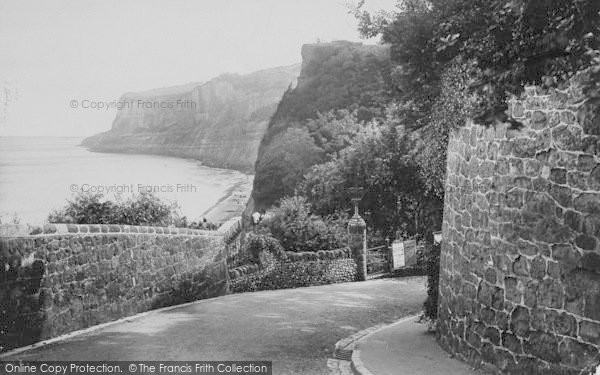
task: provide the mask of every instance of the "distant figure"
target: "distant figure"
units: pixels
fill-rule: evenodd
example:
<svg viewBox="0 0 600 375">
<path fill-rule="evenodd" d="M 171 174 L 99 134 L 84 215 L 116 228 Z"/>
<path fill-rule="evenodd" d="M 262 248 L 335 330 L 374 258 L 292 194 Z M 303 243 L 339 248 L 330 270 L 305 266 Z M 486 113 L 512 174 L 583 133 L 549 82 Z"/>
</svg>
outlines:
<svg viewBox="0 0 600 375">
<path fill-rule="evenodd" d="M 262 218 L 262 214 L 259 212 L 254 212 L 252 215 L 253 224 L 256 225 L 258 225 L 260 222 Z"/>
</svg>

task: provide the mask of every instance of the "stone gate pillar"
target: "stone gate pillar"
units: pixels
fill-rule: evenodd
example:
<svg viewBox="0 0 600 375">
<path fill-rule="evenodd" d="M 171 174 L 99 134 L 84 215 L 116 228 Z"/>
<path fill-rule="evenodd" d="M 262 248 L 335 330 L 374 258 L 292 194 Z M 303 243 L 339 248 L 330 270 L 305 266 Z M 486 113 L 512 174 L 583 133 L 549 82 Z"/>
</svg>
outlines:
<svg viewBox="0 0 600 375">
<path fill-rule="evenodd" d="M 355 212 L 348 224 L 349 241 L 348 245 L 357 264 L 357 276 L 359 281 L 365 281 L 367 277 L 366 242 L 366 224 L 362 217 L 358 214 L 358 206 L 356 202 L 355 207 Z"/>
</svg>

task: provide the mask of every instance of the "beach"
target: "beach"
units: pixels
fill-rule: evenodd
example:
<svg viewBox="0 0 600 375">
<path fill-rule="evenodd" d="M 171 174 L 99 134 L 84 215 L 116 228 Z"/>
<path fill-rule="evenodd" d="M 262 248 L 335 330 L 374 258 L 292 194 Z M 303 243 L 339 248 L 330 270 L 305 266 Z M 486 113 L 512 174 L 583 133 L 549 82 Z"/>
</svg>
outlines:
<svg viewBox="0 0 600 375">
<path fill-rule="evenodd" d="M 229 219 L 236 216 L 241 216 L 242 213 L 250 197 L 253 185 L 253 175 L 248 175 L 246 181 L 239 181 L 232 185 L 220 199 L 211 207 L 204 212 L 202 216 L 207 219 L 207 221 L 220 225 Z"/>
</svg>

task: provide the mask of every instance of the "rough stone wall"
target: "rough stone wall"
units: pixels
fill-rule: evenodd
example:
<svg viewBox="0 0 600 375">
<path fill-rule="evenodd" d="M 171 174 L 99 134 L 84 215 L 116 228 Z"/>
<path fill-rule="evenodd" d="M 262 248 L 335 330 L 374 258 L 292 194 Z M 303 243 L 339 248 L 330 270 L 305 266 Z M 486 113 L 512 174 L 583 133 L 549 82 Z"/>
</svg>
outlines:
<svg viewBox="0 0 600 375">
<path fill-rule="evenodd" d="M 600 140 L 600 124 L 587 116 L 578 81 L 574 80 L 563 90 L 542 91 L 530 86 L 521 98 L 513 98 L 508 109 L 524 126 L 516 131 L 503 124 L 487 128 L 470 123 L 452 135 L 449 143 L 442 246 L 438 340 L 446 349 L 473 364 L 504 373 L 519 374 L 554 373 L 575 374 L 600 362 Z"/>
<path fill-rule="evenodd" d="M 352 256 L 350 249 L 338 249 L 313 252 L 286 252 L 287 260 L 279 262 L 266 262 L 267 264 L 259 266 L 242 266 L 230 271 L 231 283 L 231 291 L 235 293 L 262 290 L 270 290 L 301 287 L 355 281 L 357 277 L 357 271 L 356 262 Z"/>
<path fill-rule="evenodd" d="M 159 307 L 226 294 L 228 287 L 226 250 L 222 232 L 178 228 L 144 227 L 113 225 L 73 225 L 57 224 L 38 227 L 7 225 L 0 226 L 0 351 L 33 343 L 37 341 Z"/>
<path fill-rule="evenodd" d="M 227 248 L 227 264 L 230 269 L 242 264 L 241 262 L 247 257 L 247 254 L 243 254 L 245 233 L 242 226 L 242 217 L 233 217 L 224 223 L 218 228 L 218 232 L 223 234 L 223 238 Z"/>
</svg>

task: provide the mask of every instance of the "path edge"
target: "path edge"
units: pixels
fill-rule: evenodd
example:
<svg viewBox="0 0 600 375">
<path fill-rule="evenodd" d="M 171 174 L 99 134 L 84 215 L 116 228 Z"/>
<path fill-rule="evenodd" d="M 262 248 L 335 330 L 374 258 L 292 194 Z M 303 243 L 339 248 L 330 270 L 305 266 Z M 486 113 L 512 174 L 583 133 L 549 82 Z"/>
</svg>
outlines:
<svg viewBox="0 0 600 375">
<path fill-rule="evenodd" d="M 384 329 L 413 320 L 418 319 L 423 313 L 418 313 L 401 318 L 392 323 L 386 324 L 379 324 L 357 332 L 337 342 L 334 347 L 334 358 L 328 359 L 328 365 L 331 374 L 352 375 L 375 375 L 365 367 L 360 356 L 360 350 L 356 349 L 357 344 L 362 340 Z M 351 372 L 343 371 L 348 368 L 352 371 Z"/>
<path fill-rule="evenodd" d="M 0 360 L 5 358 L 35 349 L 38 349 L 54 343 L 61 342 L 78 336 L 90 333 L 114 325 L 133 321 L 152 314 L 159 313 L 196 304 L 197 304 L 240 295 L 237 293 L 230 293 L 220 296 L 197 300 L 176 305 L 168 306 L 139 313 L 130 316 L 119 318 L 119 319 L 95 325 L 82 329 L 66 333 L 62 335 L 44 340 L 25 346 L 12 349 L 12 350 L 0 353 Z"/>
</svg>

